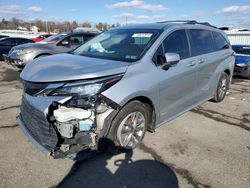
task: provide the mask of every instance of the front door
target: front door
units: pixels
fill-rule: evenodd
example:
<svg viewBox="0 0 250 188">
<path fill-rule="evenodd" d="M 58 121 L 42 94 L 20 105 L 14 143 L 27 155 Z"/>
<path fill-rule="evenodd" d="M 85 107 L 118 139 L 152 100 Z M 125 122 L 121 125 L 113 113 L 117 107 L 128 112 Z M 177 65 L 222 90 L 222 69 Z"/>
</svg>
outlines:
<svg viewBox="0 0 250 188">
<path fill-rule="evenodd" d="M 192 106 L 194 99 L 195 94 L 194 87 L 194 83 L 196 79 L 197 70 L 196 69 L 196 64 L 190 56 L 190 51 L 187 36 L 186 30 L 182 29 L 183 30 L 178 30 L 171 33 L 163 42 L 162 46 L 163 50 L 163 54 L 168 53 L 175 53 L 179 54 L 181 59 L 179 63 L 171 66 L 167 71 L 159 68 L 159 77 L 161 80 L 159 84 L 160 92 L 160 123 L 162 123 L 173 118 L 174 118 Z"/>
</svg>

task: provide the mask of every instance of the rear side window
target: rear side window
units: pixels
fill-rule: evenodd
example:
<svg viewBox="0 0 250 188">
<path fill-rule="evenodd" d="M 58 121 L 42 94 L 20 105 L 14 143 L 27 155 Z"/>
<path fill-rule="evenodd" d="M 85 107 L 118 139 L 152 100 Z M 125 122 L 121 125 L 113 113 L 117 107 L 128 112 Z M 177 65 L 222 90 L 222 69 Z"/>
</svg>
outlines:
<svg viewBox="0 0 250 188">
<path fill-rule="evenodd" d="M 189 33 L 191 48 L 191 52 L 192 56 L 195 56 L 212 52 L 214 51 L 214 46 L 213 41 L 212 34 L 210 31 L 201 29 L 192 29 L 188 31 L 190 32 Z"/>
<path fill-rule="evenodd" d="M 8 45 L 16 45 L 16 41 L 15 38 L 9 38 L 5 40 L 3 44 Z"/>
<path fill-rule="evenodd" d="M 228 41 L 227 41 L 223 35 L 221 33 L 213 32 L 214 42 L 215 40 L 215 46 L 216 50 L 218 50 L 227 49 L 229 45 Z"/>
<path fill-rule="evenodd" d="M 189 48 L 186 32 L 185 30 L 179 30 L 172 33 L 165 39 L 163 43 L 164 51 L 166 53 L 175 53 L 179 54 L 181 59 L 184 59 L 190 57 Z"/>
<path fill-rule="evenodd" d="M 20 45 L 18 44 L 30 43 L 32 41 L 25 39 L 23 39 L 19 38 L 21 39 L 16 39 L 17 44 Z"/>
</svg>

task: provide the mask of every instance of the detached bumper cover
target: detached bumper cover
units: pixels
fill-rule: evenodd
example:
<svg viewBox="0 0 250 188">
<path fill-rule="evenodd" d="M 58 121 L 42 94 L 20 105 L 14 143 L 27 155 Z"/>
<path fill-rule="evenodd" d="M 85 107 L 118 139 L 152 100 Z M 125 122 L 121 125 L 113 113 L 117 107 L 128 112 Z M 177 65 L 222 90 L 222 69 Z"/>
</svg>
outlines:
<svg viewBox="0 0 250 188">
<path fill-rule="evenodd" d="M 34 144 L 43 152 L 48 155 L 49 155 L 53 152 L 57 145 L 58 141 L 58 137 L 56 132 L 53 126 L 47 121 L 46 117 L 42 111 L 40 111 L 30 104 L 30 102 L 25 98 L 27 97 L 23 97 L 22 101 L 20 117 L 18 118 L 18 122 L 20 126 L 23 131 Z"/>
<path fill-rule="evenodd" d="M 50 156 L 52 152 L 42 145 L 31 135 L 29 131 L 25 126 L 23 122 L 20 117 L 18 117 L 17 122 L 18 123 L 20 128 L 22 131 L 35 146 L 46 155 Z"/>
</svg>

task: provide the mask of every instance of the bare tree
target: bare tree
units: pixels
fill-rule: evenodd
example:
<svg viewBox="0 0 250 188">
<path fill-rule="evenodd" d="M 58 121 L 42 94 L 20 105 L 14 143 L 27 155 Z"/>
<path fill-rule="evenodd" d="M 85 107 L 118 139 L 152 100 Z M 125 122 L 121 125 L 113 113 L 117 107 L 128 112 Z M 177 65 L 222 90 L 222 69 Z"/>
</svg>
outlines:
<svg viewBox="0 0 250 188">
<path fill-rule="evenodd" d="M 82 23 L 78 23 L 77 21 L 68 22 L 70 21 L 57 22 L 53 21 L 43 20 L 38 19 L 30 21 L 26 21 L 15 18 L 13 18 L 9 20 L 7 20 L 3 18 L 0 22 L 0 29 L 16 29 L 20 26 L 24 28 L 30 29 L 31 26 L 37 26 L 39 30 L 39 32 L 47 32 L 45 31 L 52 32 L 60 32 L 71 31 L 75 29 L 80 26 L 83 27 L 89 27 L 89 28 L 95 25 L 96 28 L 102 31 L 104 31 L 110 28 L 120 26 L 120 23 L 112 24 L 100 22 L 96 24 L 92 24 L 90 22 L 86 21 Z"/>
</svg>

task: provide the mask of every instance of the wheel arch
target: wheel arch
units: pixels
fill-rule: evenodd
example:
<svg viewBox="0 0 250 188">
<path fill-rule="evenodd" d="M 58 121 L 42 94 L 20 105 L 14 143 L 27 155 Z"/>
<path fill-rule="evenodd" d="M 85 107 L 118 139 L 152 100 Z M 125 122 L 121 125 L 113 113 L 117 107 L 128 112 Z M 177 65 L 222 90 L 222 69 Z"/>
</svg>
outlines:
<svg viewBox="0 0 250 188">
<path fill-rule="evenodd" d="M 41 56 L 46 55 L 53 55 L 50 53 L 42 53 L 37 55 L 33 58 L 35 59 Z"/>
<path fill-rule="evenodd" d="M 133 98 L 132 98 L 126 102 L 123 106 L 125 106 L 127 104 L 132 101 L 138 101 L 142 103 L 147 107 L 149 114 L 148 114 L 150 118 L 149 119 L 149 123 L 147 129 L 148 131 L 153 132 L 155 131 L 156 114 L 155 106 L 154 105 L 152 101 L 152 100 L 145 96 L 137 96 Z"/>
<path fill-rule="evenodd" d="M 230 78 L 231 74 L 231 73 L 229 69 L 224 70 L 224 71 Z"/>
</svg>

